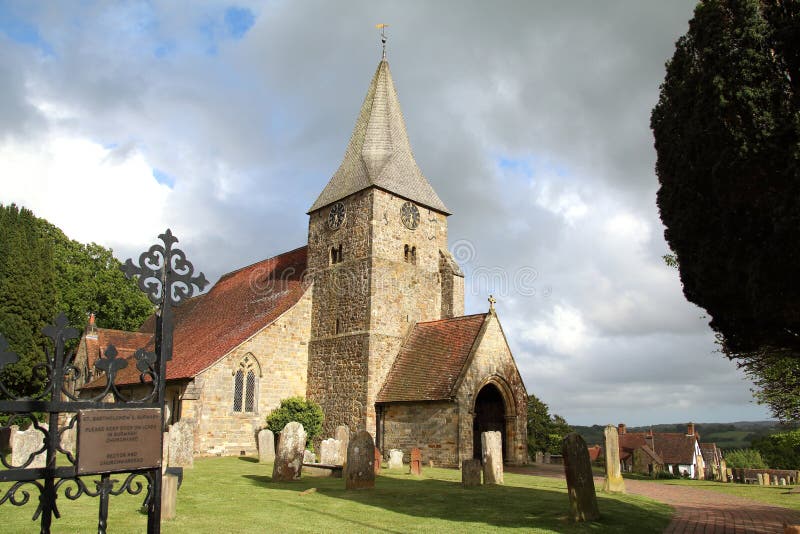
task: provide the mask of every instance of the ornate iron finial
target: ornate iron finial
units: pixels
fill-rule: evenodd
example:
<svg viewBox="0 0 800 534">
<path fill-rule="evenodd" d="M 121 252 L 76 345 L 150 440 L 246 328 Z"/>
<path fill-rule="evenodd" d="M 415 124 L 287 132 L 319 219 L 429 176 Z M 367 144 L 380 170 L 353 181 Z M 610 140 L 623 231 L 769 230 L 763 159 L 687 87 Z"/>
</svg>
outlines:
<svg viewBox="0 0 800 534">
<path fill-rule="evenodd" d="M 385 61 L 386 59 L 386 44 L 387 38 L 385 34 L 385 29 L 389 25 L 381 22 L 380 24 L 376 24 L 376 28 L 381 30 L 382 53 L 382 60 Z"/>
<path fill-rule="evenodd" d="M 495 303 L 497 302 L 493 295 L 490 295 L 488 299 L 488 301 L 490 304 L 490 311 L 494 311 L 495 309 Z"/>
</svg>

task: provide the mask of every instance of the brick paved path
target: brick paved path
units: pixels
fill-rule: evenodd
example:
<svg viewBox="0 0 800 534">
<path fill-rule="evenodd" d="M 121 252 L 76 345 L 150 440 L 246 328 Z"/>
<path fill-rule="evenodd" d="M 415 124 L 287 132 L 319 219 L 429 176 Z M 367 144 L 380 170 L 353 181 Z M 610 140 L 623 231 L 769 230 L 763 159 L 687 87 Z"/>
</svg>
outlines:
<svg viewBox="0 0 800 534">
<path fill-rule="evenodd" d="M 784 533 L 783 523 L 800 524 L 800 512 L 736 496 L 698 488 L 634 480 L 625 480 L 627 493 L 645 496 L 670 505 L 675 509 L 675 516 L 664 532 L 671 534 L 751 534 Z M 521 468 L 508 468 L 508 472 L 513 472 L 563 478 L 563 466 L 538 465 Z M 602 487 L 602 478 L 595 478 L 596 487 Z"/>
</svg>

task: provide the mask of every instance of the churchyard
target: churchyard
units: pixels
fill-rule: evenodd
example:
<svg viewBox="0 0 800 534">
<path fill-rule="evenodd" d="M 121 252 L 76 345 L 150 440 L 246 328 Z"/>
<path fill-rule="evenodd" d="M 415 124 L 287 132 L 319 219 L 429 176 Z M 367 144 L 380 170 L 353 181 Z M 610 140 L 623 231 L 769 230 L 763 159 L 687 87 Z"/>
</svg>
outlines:
<svg viewBox="0 0 800 534">
<path fill-rule="evenodd" d="M 633 495 L 608 495 L 598 492 L 601 520 L 587 524 L 572 524 L 568 518 L 569 501 L 564 479 L 504 473 L 504 484 L 463 488 L 460 470 L 423 466 L 421 476 L 411 475 L 408 463 L 398 469 L 389 469 L 385 461 L 373 489 L 347 490 L 343 479 L 302 476 L 298 481 L 273 482 L 273 464 L 259 463 L 256 457 L 213 457 L 195 459 L 193 468 L 185 469 L 183 484 L 178 493 L 177 518 L 163 523 L 163 533 L 275 532 L 480 532 L 524 529 L 528 532 L 661 532 L 671 519 L 672 509 L 667 505 Z M 58 504 L 62 517 L 54 522 L 54 532 L 85 532 L 96 524 L 97 501 L 85 498 L 70 502 L 61 495 Z M 125 495 L 113 497 L 108 522 L 110 532 L 143 532 L 147 516 L 139 511 L 143 495 Z M 24 507 L 4 507 L 3 533 L 28 533 L 39 529 L 31 519 L 37 505 L 34 496 Z"/>
</svg>

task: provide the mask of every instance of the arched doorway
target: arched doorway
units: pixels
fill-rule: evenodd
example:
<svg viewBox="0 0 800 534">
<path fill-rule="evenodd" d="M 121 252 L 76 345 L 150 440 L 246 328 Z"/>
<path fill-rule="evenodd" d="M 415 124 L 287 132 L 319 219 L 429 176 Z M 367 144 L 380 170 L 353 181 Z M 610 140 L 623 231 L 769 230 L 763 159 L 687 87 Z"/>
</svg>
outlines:
<svg viewBox="0 0 800 534">
<path fill-rule="evenodd" d="M 481 433 L 489 431 L 500 431 L 502 438 L 502 446 L 504 461 L 506 453 L 506 417 L 505 402 L 499 389 L 493 383 L 487 383 L 479 392 L 475 400 L 473 424 L 473 457 L 480 459 L 482 450 L 481 437 Z"/>
</svg>

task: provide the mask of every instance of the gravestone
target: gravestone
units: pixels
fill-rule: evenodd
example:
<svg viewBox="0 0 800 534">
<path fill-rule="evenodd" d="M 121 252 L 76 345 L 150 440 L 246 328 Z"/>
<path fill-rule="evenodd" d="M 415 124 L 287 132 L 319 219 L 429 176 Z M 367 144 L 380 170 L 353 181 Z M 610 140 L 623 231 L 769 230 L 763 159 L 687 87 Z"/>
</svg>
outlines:
<svg viewBox="0 0 800 534">
<path fill-rule="evenodd" d="M 375 445 L 372 437 L 367 431 L 361 431 L 351 440 L 348 446 L 346 478 L 346 489 L 364 489 L 373 488 L 375 483 L 374 458 L 375 460 Z"/>
<path fill-rule="evenodd" d="M 275 448 L 274 433 L 270 430 L 265 428 L 259 431 L 257 440 L 258 444 L 259 460 L 260 463 L 269 463 L 274 462 L 275 456 Z"/>
<path fill-rule="evenodd" d="M 782 478 L 779 479 L 779 485 L 782 486 L 786 486 L 787 484 L 787 483 L 786 479 L 782 477 Z"/>
<path fill-rule="evenodd" d="M 60 446 L 62 449 L 71 453 L 74 455 L 76 449 L 77 427 L 77 422 L 76 425 L 71 427 L 64 428 L 61 433 L 60 442 Z"/>
<path fill-rule="evenodd" d="M 316 463 L 316 456 L 313 452 L 308 450 L 304 450 L 303 455 L 303 463 Z"/>
<path fill-rule="evenodd" d="M 481 486 L 481 473 L 482 469 L 481 460 L 472 458 L 462 461 L 462 485 L 465 487 Z"/>
<path fill-rule="evenodd" d="M 19 429 L 17 425 L 10 425 L 12 426 L 0 429 L 0 453 L 5 454 L 10 453 L 15 436 Z"/>
<path fill-rule="evenodd" d="M 388 469 L 403 469 L 403 454 L 401 450 L 395 449 L 391 449 L 389 452 Z"/>
<path fill-rule="evenodd" d="M 382 465 L 382 460 L 383 460 L 381 452 L 379 448 L 375 447 L 374 456 L 374 469 L 375 475 L 380 474 Z"/>
<path fill-rule="evenodd" d="M 44 447 L 44 433 L 31 426 L 27 431 L 16 431 L 12 444 L 11 465 L 15 467 L 21 467 L 29 458 L 29 456 Z M 25 468 L 42 468 L 46 466 L 46 450 L 34 456 L 33 461 Z M 39 426 L 45 430 L 49 429 L 47 423 L 39 423 Z"/>
<path fill-rule="evenodd" d="M 776 475 L 772 475 L 771 480 L 771 485 L 773 485 L 777 486 L 778 484 L 778 476 Z"/>
<path fill-rule="evenodd" d="M 340 450 L 339 455 L 342 459 L 343 463 L 346 464 L 348 451 L 348 447 L 350 438 L 350 431 L 348 426 L 342 425 L 338 425 L 335 431 L 335 439 L 339 442 Z"/>
<path fill-rule="evenodd" d="M 412 448 L 410 458 L 410 472 L 412 475 L 421 476 L 421 467 L 422 463 L 421 456 L 421 452 L 419 448 Z"/>
<path fill-rule="evenodd" d="M 343 465 L 346 458 L 342 454 L 341 442 L 338 440 L 333 438 L 329 438 L 322 441 L 320 445 L 320 463 L 331 465 Z"/>
<path fill-rule="evenodd" d="M 535 463 L 540 464 L 544 463 L 544 455 L 542 451 L 537 451 L 535 454 Z"/>
<path fill-rule="evenodd" d="M 504 479 L 502 449 L 502 437 L 500 431 L 490 431 L 481 433 L 483 476 L 484 484 L 504 484 Z"/>
<path fill-rule="evenodd" d="M 177 475 L 169 474 L 165 474 L 162 478 L 161 511 L 161 516 L 162 520 L 171 520 L 176 518 L 176 508 L 179 477 Z"/>
<path fill-rule="evenodd" d="M 547 452 L 545 452 L 543 456 L 543 463 L 548 464 L 552 463 L 551 462 L 551 453 Z"/>
<path fill-rule="evenodd" d="M 278 447 L 274 464 L 272 477 L 273 481 L 291 481 L 299 478 L 304 454 L 307 435 L 301 424 L 297 422 L 289 422 L 279 434 Z"/>
<path fill-rule="evenodd" d="M 169 430 L 168 430 L 162 434 L 162 461 L 161 465 L 162 475 L 165 473 L 169 463 L 169 453 L 170 443 Z"/>
<path fill-rule="evenodd" d="M 593 521 L 599 519 L 600 515 L 597 503 L 590 458 L 585 441 L 579 434 L 573 432 L 568 434 L 562 441 L 562 451 L 570 505 L 570 517 L 574 522 Z"/>
<path fill-rule="evenodd" d="M 194 443 L 193 432 L 193 423 L 181 420 L 171 425 L 169 433 L 169 467 L 176 467 L 193 468 L 193 447 Z"/>
<path fill-rule="evenodd" d="M 763 475 L 761 473 L 757 473 L 758 486 L 759 485 L 764 485 Z"/>
<path fill-rule="evenodd" d="M 603 491 L 614 493 L 625 493 L 625 487 L 620 468 L 619 447 L 619 439 L 617 426 L 607 425 L 604 430 L 604 448 L 606 477 L 604 482 Z"/>
</svg>

